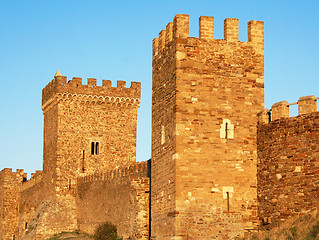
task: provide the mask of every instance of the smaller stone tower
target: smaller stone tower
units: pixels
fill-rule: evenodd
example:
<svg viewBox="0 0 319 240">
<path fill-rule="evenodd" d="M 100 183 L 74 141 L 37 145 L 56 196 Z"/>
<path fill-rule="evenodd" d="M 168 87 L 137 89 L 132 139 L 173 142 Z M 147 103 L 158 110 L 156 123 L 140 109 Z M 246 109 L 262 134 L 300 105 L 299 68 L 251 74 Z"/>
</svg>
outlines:
<svg viewBox="0 0 319 240">
<path fill-rule="evenodd" d="M 243 232 L 257 230 L 257 144 L 256 140 L 257 130 L 257 113 L 263 109 L 264 103 L 264 37 L 263 22 L 253 21 L 248 22 L 248 42 L 239 42 L 238 37 L 238 19 L 226 19 L 224 23 L 224 39 L 214 39 L 214 17 L 201 17 L 199 23 L 199 38 L 189 37 L 189 15 L 177 15 L 153 42 L 153 92 L 152 115 L 152 160 L 151 197 L 152 239 L 230 239 L 243 236 Z"/>
<path fill-rule="evenodd" d="M 19 201 L 19 189 L 22 183 L 22 182 L 26 180 L 27 174 L 22 171 L 24 170 L 18 169 L 15 173 L 9 168 L 4 168 L 0 173 L 0 240 L 13 239 L 17 239 L 18 233 L 18 213 L 19 209 L 18 205 Z"/>
<path fill-rule="evenodd" d="M 42 96 L 42 106 L 44 117 L 44 148 L 43 179 L 47 189 L 57 196 L 68 194 L 75 195 L 72 192 L 76 177 L 87 174 L 97 172 L 104 172 L 109 170 L 128 166 L 136 161 L 135 157 L 136 153 L 136 140 L 137 110 L 139 106 L 140 98 L 140 83 L 132 82 L 131 87 L 127 89 L 124 81 L 117 81 L 117 87 L 111 87 L 111 81 L 103 80 L 103 86 L 97 86 L 96 79 L 89 78 L 87 85 L 82 85 L 82 78 L 77 78 L 67 81 L 67 77 L 60 75 L 58 71 L 53 80 L 43 89 Z"/>
</svg>

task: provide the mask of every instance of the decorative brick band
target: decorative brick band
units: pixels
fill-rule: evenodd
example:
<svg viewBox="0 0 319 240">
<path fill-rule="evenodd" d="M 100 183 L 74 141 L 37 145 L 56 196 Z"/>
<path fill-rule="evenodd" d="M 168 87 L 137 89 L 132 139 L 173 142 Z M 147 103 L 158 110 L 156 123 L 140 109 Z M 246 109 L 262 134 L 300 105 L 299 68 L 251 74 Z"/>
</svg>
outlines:
<svg viewBox="0 0 319 240">
<path fill-rule="evenodd" d="M 72 80 L 67 81 L 67 77 L 63 76 L 55 76 L 53 80 L 43 89 L 42 94 L 42 106 L 48 105 L 47 102 L 57 94 L 76 95 L 98 97 L 102 97 L 106 98 L 109 97 L 129 99 L 140 100 L 141 86 L 140 82 L 132 82 L 130 88 L 126 88 L 126 81 L 117 81 L 117 87 L 112 87 L 111 80 L 103 80 L 102 86 L 97 86 L 96 79 L 92 78 L 88 78 L 88 84 L 83 86 L 82 82 L 82 78 L 73 77 Z"/>
<path fill-rule="evenodd" d="M 104 96 L 79 94 L 63 93 L 58 93 L 53 96 L 42 106 L 42 110 L 45 111 L 49 109 L 48 106 L 52 106 L 56 104 L 57 102 L 62 101 L 74 100 L 80 102 L 86 102 L 90 104 L 94 103 L 101 104 L 112 104 L 117 105 L 121 107 L 128 107 L 133 106 L 138 107 L 140 102 L 139 98 L 118 97 L 108 96 Z"/>
</svg>

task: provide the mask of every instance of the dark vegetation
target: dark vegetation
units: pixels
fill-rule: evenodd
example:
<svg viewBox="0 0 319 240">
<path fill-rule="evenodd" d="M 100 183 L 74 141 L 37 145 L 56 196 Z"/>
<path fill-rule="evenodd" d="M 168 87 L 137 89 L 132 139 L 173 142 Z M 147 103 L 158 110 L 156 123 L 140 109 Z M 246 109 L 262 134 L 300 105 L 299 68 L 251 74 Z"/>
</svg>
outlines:
<svg viewBox="0 0 319 240">
<path fill-rule="evenodd" d="M 105 223 L 97 227 L 96 231 L 95 229 L 94 238 L 96 240 L 122 240 L 118 237 L 117 232 L 117 227 L 114 225 L 108 222 Z"/>
<path fill-rule="evenodd" d="M 52 237 L 47 240 L 50 240 L 83 240 L 90 240 L 94 239 L 93 236 L 86 233 L 83 233 L 77 230 L 73 232 L 64 232 L 57 234 L 56 234 Z"/>
<path fill-rule="evenodd" d="M 240 240 L 319 240 L 319 213 L 315 211 L 311 213 L 303 214 L 299 217 L 298 216 L 287 220 L 278 226 L 277 226 L 270 230 L 261 231 L 257 233 L 253 233 L 249 236 L 248 236 Z M 104 223 L 96 228 L 95 232 L 93 236 L 79 231 L 71 232 L 65 232 L 58 234 L 48 240 L 58 240 L 62 239 L 69 240 L 73 239 L 82 240 L 121 240 L 117 234 L 117 230 L 116 226 L 110 223 Z"/>
<path fill-rule="evenodd" d="M 287 220 L 281 224 L 268 231 L 267 230 L 252 234 L 244 239 L 247 240 L 319 240 L 319 212 L 315 211 L 311 213 L 303 214 L 299 217 L 298 216 Z"/>
<path fill-rule="evenodd" d="M 64 232 L 57 234 L 56 234 L 51 238 L 47 240 L 63 240 L 61 239 L 68 240 L 93 240 L 91 239 L 100 240 L 123 240 L 117 236 L 117 229 L 115 225 L 112 224 L 107 222 L 107 223 L 102 224 L 96 228 L 94 235 L 86 234 L 88 233 L 83 233 L 78 230 L 77 230 L 73 232 Z"/>
</svg>

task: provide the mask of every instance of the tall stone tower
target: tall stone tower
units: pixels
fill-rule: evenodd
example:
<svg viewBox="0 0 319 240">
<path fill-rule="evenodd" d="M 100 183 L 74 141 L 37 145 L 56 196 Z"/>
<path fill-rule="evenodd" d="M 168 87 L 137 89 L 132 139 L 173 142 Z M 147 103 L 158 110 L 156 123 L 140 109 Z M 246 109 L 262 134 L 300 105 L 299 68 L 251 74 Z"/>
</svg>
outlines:
<svg viewBox="0 0 319 240">
<path fill-rule="evenodd" d="M 257 113 L 263 109 L 264 103 L 264 37 L 263 22 L 253 21 L 248 22 L 248 42 L 238 42 L 238 19 L 226 19 L 224 23 L 224 39 L 214 39 L 214 17 L 201 17 L 199 21 L 199 38 L 189 37 L 189 15 L 177 15 L 153 42 L 152 156 L 151 201 L 152 239 L 230 239 L 257 228 L 257 181 L 256 177 L 257 167 L 257 146 L 256 142 L 257 126 Z"/>
<path fill-rule="evenodd" d="M 96 86 L 96 79 L 88 78 L 88 85 L 82 85 L 82 78 L 74 78 L 67 82 L 67 78 L 57 73 L 54 79 L 43 89 L 42 96 L 42 106 L 44 117 L 44 151 L 43 176 L 47 190 L 58 196 L 68 194 L 72 194 L 72 187 L 75 182 L 76 177 L 95 172 L 104 172 L 109 170 L 128 166 L 136 161 L 135 157 L 136 153 L 136 139 L 137 111 L 140 100 L 140 83 L 132 82 L 131 87 L 126 89 L 125 82 L 121 81 L 117 81 L 117 87 L 111 87 L 111 81 L 103 80 L 103 86 Z"/>
</svg>

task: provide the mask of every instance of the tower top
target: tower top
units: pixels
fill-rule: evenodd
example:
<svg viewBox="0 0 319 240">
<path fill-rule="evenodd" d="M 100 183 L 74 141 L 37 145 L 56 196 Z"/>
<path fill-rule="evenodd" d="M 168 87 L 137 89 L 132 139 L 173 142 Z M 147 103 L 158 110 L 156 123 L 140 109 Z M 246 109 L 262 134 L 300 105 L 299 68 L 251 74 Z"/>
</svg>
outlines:
<svg viewBox="0 0 319 240">
<path fill-rule="evenodd" d="M 61 76 L 61 74 L 59 70 L 58 69 L 55 75 L 55 77 L 60 76 Z"/>
<path fill-rule="evenodd" d="M 118 103 L 133 104 L 133 103 L 138 105 L 140 101 L 141 84 L 138 82 L 131 82 L 131 86 L 127 89 L 125 81 L 117 81 L 117 87 L 112 87 L 112 84 L 110 80 L 102 80 L 102 86 L 97 86 L 97 79 L 93 78 L 88 78 L 87 85 L 82 84 L 82 78 L 74 77 L 68 81 L 66 76 L 62 76 L 58 70 L 54 78 L 42 91 L 42 104 L 43 110 L 55 97 L 62 98 L 77 97 L 84 98 L 88 98 L 95 101 L 93 102 L 107 100 L 107 102 Z"/>
<path fill-rule="evenodd" d="M 189 38 L 189 15 L 183 14 L 179 14 L 175 16 L 174 20 L 167 25 L 165 29 L 160 32 L 158 37 L 153 40 L 153 55 L 154 57 L 164 49 L 171 42 L 178 39 L 179 42 Z M 224 20 L 224 39 L 214 39 L 214 17 L 201 16 L 199 20 L 199 39 L 203 39 L 207 41 L 216 41 L 216 44 L 222 40 L 227 42 L 232 43 L 240 42 L 238 38 L 239 32 L 239 20 L 234 18 L 228 18 Z M 252 20 L 248 22 L 248 44 L 255 46 L 259 46 L 259 48 L 263 50 L 264 40 L 264 22 L 260 21 L 254 21 Z M 246 44 L 244 41 L 240 43 Z"/>
</svg>

